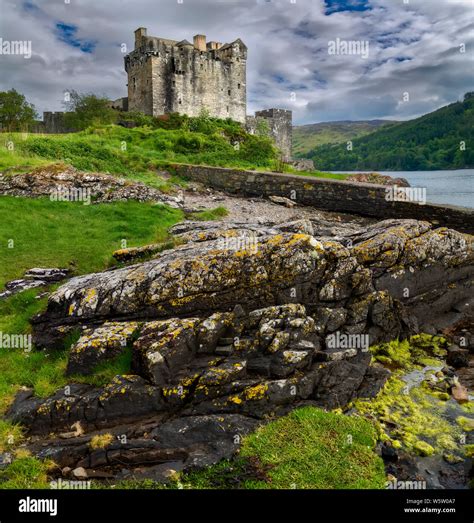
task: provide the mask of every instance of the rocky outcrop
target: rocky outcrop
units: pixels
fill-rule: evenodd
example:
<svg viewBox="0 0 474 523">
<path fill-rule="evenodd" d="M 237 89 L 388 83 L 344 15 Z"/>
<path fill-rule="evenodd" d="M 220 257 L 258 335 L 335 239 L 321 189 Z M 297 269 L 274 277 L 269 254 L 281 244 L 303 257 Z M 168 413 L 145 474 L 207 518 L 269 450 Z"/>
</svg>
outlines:
<svg viewBox="0 0 474 523">
<path fill-rule="evenodd" d="M 367 346 L 356 349 L 328 348 L 322 335 L 328 328 L 308 315 L 302 304 L 288 304 L 259 309 L 246 313 L 239 305 L 231 312 L 217 312 L 206 318 L 176 318 L 143 322 L 107 322 L 95 328 L 88 327 L 69 351 L 68 373 L 90 374 L 95 366 L 119 355 L 129 343 L 132 348 L 132 375 L 116 377 L 112 383 L 101 389 L 72 385 L 46 400 L 40 400 L 27 392 L 20 394 L 10 410 L 10 417 L 26 424 L 32 432 L 43 433 L 64 429 L 79 421 L 94 428 L 110 425 L 134 416 L 165 412 L 169 414 L 183 411 L 187 415 L 204 415 L 212 413 L 240 414 L 261 418 L 281 406 L 309 399 L 329 408 L 342 406 L 360 394 L 372 396 L 388 376 L 387 372 L 371 369 Z"/>
<path fill-rule="evenodd" d="M 402 334 L 408 323 L 421 325 L 453 308 L 458 308 L 471 297 L 474 256 L 472 237 L 444 228 L 432 229 L 429 223 L 410 220 L 386 220 L 338 241 L 321 240 L 311 235 L 311 223 L 297 222 L 273 227 L 238 225 L 220 230 L 215 224 L 206 229 L 201 224 L 195 232 L 187 226 L 172 229 L 185 244 L 159 254 L 146 262 L 104 272 L 73 278 L 50 297 L 47 310 L 34 320 L 36 341 L 39 346 L 53 346 L 66 330 L 78 325 L 117 320 L 147 320 L 190 315 L 202 316 L 209 311 L 228 311 L 238 303 L 248 311 L 261 307 L 294 302 L 304 304 L 316 320 L 354 334 L 368 333 L 371 337 L 371 343 L 394 338 Z M 412 313 L 409 322 L 403 309 Z"/>
<path fill-rule="evenodd" d="M 33 268 L 25 272 L 23 278 L 6 282 L 4 291 L 0 291 L 0 299 L 5 298 L 17 293 L 34 288 L 43 287 L 63 280 L 68 277 L 70 271 L 68 269 L 56 268 Z"/>
<path fill-rule="evenodd" d="M 410 187 L 409 182 L 404 178 L 394 178 L 390 176 L 381 174 L 379 173 L 374 172 L 370 173 L 358 173 L 352 174 L 347 177 L 347 181 L 370 183 L 382 185 L 395 185 L 399 187 Z"/>
<path fill-rule="evenodd" d="M 471 237 L 446 229 L 434 229 L 426 222 L 390 220 L 358 230 L 342 228 L 337 240 L 314 235 L 318 225 L 304 220 L 285 224 L 183 223 L 171 229 L 179 245 L 144 262 L 71 279 L 50 296 L 46 311 L 33 320 L 36 347 L 63 347 L 64 337 L 79 333 L 69 352 L 68 373 L 89 375 L 97 365 L 131 352 L 131 374 L 117 377 L 103 388 L 72 384 L 48 399 L 35 398 L 30 391 L 21 391 L 9 412 L 10 418 L 25 425 L 32 434 L 58 434 L 80 421 L 86 433 L 75 438 L 74 452 L 57 436 L 50 444 L 51 452 L 68 467 L 103 468 L 116 474 L 119 461 L 135 469 L 145 466 L 161 474 L 173 467 L 188 468 L 193 463 L 209 463 L 233 453 L 238 445 L 237 423 L 247 430 L 296 406 L 308 403 L 329 408 L 342 407 L 357 397 L 374 397 L 390 373 L 379 365 L 372 365 L 368 345 L 407 336 L 440 314 L 466 315 L 466 307 L 458 312 L 472 288 L 474 253 Z M 114 435 L 128 433 L 127 443 L 94 452 L 87 444 L 87 436 L 108 428 Z M 172 440 L 173 431 L 188 435 Z"/>
<path fill-rule="evenodd" d="M 0 195 L 6 195 L 26 197 L 37 197 L 46 196 L 56 201 L 77 201 L 87 204 L 133 200 L 164 203 L 175 208 L 181 208 L 183 203 L 182 198 L 165 194 L 142 183 L 125 180 L 115 176 L 97 173 L 82 172 L 70 166 L 60 163 L 37 168 L 29 173 L 0 177 Z"/>
</svg>

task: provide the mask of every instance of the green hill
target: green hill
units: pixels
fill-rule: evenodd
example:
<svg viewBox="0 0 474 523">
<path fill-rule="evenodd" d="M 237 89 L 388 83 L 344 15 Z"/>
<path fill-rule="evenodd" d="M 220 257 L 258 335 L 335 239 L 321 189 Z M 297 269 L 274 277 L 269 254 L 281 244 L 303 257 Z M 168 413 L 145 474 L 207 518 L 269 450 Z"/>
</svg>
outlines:
<svg viewBox="0 0 474 523">
<path fill-rule="evenodd" d="M 313 149 L 322 145 L 339 143 L 372 133 L 380 128 L 397 122 L 385 120 L 372 120 L 368 121 L 344 121 L 326 122 L 297 126 L 293 127 L 293 153 L 295 157 L 307 157 L 309 152 Z"/>
<path fill-rule="evenodd" d="M 332 145 L 324 145 L 314 148 L 307 156 L 313 159 L 317 168 L 327 170 L 435 170 L 469 168 L 474 168 L 474 93 L 467 93 L 463 102 L 456 102 L 414 120 L 399 123 L 382 128 L 373 133 L 353 140 L 353 150 L 348 152 L 346 144 Z"/>
<path fill-rule="evenodd" d="M 156 186 L 162 187 L 165 181 L 158 174 L 168 163 L 190 163 L 250 169 L 275 169 L 276 151 L 270 138 L 248 134 L 237 121 L 210 118 L 206 116 L 193 118 L 173 114 L 167 120 L 161 121 L 147 117 L 143 125 L 131 128 L 114 125 L 93 126 L 79 132 L 63 134 L 3 133 L 0 145 L 0 171 L 5 175 L 28 170 L 32 167 L 50 162 L 63 161 L 81 170 L 103 172 L 120 175 Z"/>
</svg>

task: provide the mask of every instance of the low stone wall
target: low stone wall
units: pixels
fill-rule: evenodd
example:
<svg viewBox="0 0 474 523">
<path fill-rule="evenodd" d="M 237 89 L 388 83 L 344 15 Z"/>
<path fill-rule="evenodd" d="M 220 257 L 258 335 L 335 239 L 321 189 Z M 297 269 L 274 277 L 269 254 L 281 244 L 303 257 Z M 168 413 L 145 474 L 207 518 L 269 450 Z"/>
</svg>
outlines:
<svg viewBox="0 0 474 523">
<path fill-rule="evenodd" d="M 474 209 L 447 205 L 429 204 L 422 205 L 411 202 L 399 202 L 387 201 L 386 196 L 387 187 L 380 185 L 315 178 L 304 176 L 203 166 L 178 164 L 173 166 L 179 176 L 198 182 L 222 191 L 256 197 L 275 195 L 292 199 L 297 203 L 328 211 L 343 212 L 383 219 L 394 218 L 410 218 L 429 221 L 437 225 L 449 227 L 464 232 L 474 234 Z"/>
</svg>

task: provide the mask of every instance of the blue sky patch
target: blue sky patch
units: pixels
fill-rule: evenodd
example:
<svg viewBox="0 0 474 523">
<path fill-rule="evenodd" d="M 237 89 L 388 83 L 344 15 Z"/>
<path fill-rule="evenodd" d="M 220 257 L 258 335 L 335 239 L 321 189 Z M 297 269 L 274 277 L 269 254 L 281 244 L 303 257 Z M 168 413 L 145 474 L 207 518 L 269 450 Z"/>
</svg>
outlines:
<svg viewBox="0 0 474 523">
<path fill-rule="evenodd" d="M 326 8 L 325 14 L 328 15 L 339 12 L 350 11 L 354 11 L 358 12 L 370 10 L 373 8 L 370 5 L 370 0 L 325 0 Z"/>
<path fill-rule="evenodd" d="M 79 48 L 82 52 L 87 53 L 92 53 L 96 46 L 97 42 L 95 41 L 85 40 L 77 38 L 76 34 L 78 29 L 77 25 L 62 23 L 64 22 L 57 22 L 56 25 L 57 35 L 60 41 L 64 42 L 72 47 Z"/>
<path fill-rule="evenodd" d="M 25 11 L 32 12 L 37 12 L 41 10 L 32 2 L 33 1 L 27 0 L 23 2 L 22 6 Z"/>
</svg>

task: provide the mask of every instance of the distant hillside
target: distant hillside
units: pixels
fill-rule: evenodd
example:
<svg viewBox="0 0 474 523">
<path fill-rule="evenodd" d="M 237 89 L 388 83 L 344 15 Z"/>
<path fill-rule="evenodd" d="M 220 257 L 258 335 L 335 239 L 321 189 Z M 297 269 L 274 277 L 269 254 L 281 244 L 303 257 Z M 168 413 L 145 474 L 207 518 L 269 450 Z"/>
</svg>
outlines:
<svg viewBox="0 0 474 523">
<path fill-rule="evenodd" d="M 306 157 L 311 150 L 322 145 L 339 143 L 369 134 L 384 126 L 392 124 L 397 122 L 385 120 L 371 120 L 367 121 L 345 121 L 325 122 L 293 127 L 293 154 L 297 157 Z"/>
<path fill-rule="evenodd" d="M 313 159 L 317 168 L 321 170 L 433 170 L 468 168 L 474 168 L 474 93 L 467 93 L 463 102 L 454 103 L 416 119 L 384 127 L 368 135 L 353 140 L 353 151 L 348 151 L 345 144 L 335 145 L 324 145 L 314 148 L 307 156 Z M 466 145 L 462 151 L 462 143 Z"/>
</svg>

